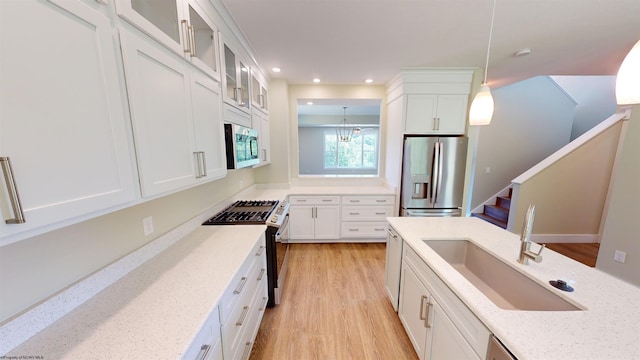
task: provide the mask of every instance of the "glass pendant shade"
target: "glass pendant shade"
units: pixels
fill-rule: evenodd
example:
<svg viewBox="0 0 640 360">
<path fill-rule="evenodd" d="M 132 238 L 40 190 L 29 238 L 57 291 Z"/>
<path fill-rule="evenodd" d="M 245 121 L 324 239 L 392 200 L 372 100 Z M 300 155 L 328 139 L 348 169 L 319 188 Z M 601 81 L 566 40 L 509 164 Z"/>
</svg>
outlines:
<svg viewBox="0 0 640 360">
<path fill-rule="evenodd" d="M 494 107 L 494 102 L 491 94 L 490 89 L 486 84 L 483 84 L 478 92 L 475 96 L 473 100 L 470 108 L 469 119 L 469 123 L 471 126 L 482 125 L 488 125 L 491 121 L 493 115 Z"/>
<path fill-rule="evenodd" d="M 640 40 L 633 47 L 622 62 L 617 75 L 616 84 L 616 100 L 618 105 L 625 105 L 640 104 Z"/>
</svg>

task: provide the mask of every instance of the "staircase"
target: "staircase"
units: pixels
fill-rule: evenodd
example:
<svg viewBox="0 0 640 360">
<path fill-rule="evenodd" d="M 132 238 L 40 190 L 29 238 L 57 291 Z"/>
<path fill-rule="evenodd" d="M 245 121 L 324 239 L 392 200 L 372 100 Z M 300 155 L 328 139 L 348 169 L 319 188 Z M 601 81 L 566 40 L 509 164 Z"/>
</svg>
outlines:
<svg viewBox="0 0 640 360">
<path fill-rule="evenodd" d="M 504 229 L 508 228 L 507 227 L 507 223 L 509 215 L 511 200 L 512 189 L 509 189 L 508 195 L 496 197 L 496 205 L 484 205 L 483 213 L 474 213 L 470 214 L 474 217 L 477 217 L 491 223 Z"/>
</svg>

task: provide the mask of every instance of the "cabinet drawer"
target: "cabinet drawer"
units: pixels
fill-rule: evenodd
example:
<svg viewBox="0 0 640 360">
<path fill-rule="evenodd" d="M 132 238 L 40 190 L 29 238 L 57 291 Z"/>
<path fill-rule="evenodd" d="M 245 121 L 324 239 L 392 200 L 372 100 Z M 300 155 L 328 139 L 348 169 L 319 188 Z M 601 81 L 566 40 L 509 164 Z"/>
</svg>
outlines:
<svg viewBox="0 0 640 360">
<path fill-rule="evenodd" d="M 473 313 L 448 287 L 431 269 L 410 246 L 404 246 L 404 260 L 408 266 L 413 268 L 420 279 L 427 287 L 458 330 L 473 348 L 476 353 L 483 358 L 487 352 L 491 333 L 477 317 Z"/>
<path fill-rule="evenodd" d="M 239 302 L 242 298 L 250 295 L 255 288 L 257 280 L 261 273 L 262 269 L 266 269 L 266 249 L 264 243 L 264 238 L 253 247 L 251 254 L 245 261 L 230 283 L 231 285 L 225 290 L 220 303 L 220 317 L 222 324 L 226 323 L 229 318 L 232 311 L 237 307 Z M 266 271 L 264 271 L 263 278 L 266 279 Z"/>
<path fill-rule="evenodd" d="M 226 357 L 234 359 L 238 359 L 243 353 L 243 349 L 247 342 L 252 343 L 254 337 L 257 332 L 258 321 L 263 312 L 268 299 L 267 290 L 267 279 L 266 276 L 254 287 L 254 291 L 241 299 L 237 307 L 235 307 L 227 320 L 222 327 L 222 331 L 223 349 Z M 233 354 L 237 356 L 230 356 Z"/>
<path fill-rule="evenodd" d="M 293 195 L 289 197 L 289 203 L 292 205 L 331 205 L 340 204 L 340 196 L 307 196 Z"/>
<path fill-rule="evenodd" d="M 393 205 L 395 196 L 391 195 L 376 195 L 374 196 L 342 196 L 342 203 L 345 205 Z"/>
<path fill-rule="evenodd" d="M 198 356 L 208 351 L 209 353 L 218 343 L 218 349 L 221 341 L 220 326 L 218 307 L 216 305 L 205 321 L 203 326 L 194 338 L 194 340 L 184 354 L 184 359 L 193 359 L 200 358 Z"/>
<path fill-rule="evenodd" d="M 393 206 L 371 206 L 367 207 L 363 206 L 342 206 L 342 221 L 385 221 L 386 217 L 393 216 Z"/>
<path fill-rule="evenodd" d="M 386 238 L 387 235 L 386 230 L 386 222 L 349 222 L 347 223 L 342 223 L 341 228 L 341 238 Z"/>
</svg>

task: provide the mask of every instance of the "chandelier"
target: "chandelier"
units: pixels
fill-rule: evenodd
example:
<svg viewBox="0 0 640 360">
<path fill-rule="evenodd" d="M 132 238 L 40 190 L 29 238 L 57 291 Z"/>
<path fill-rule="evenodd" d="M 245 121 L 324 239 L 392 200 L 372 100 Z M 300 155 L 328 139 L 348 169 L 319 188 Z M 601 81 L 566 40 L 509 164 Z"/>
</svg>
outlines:
<svg viewBox="0 0 640 360">
<path fill-rule="evenodd" d="M 354 134 L 360 134 L 361 129 L 357 127 L 347 126 L 346 113 L 347 106 L 343 107 L 344 112 L 344 116 L 341 125 L 336 128 L 336 132 L 339 142 L 350 142 Z"/>
</svg>

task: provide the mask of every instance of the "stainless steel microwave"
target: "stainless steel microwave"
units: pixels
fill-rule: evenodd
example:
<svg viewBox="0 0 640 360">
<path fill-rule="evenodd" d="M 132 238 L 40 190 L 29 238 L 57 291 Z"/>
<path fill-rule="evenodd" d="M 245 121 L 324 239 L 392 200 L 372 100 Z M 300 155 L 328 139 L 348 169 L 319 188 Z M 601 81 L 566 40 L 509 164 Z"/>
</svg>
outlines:
<svg viewBox="0 0 640 360">
<path fill-rule="evenodd" d="M 224 124 L 225 132 L 226 160 L 227 158 L 227 169 L 237 169 L 251 166 L 259 163 L 260 161 L 259 157 L 258 134 L 256 130 L 238 125 L 234 124 Z"/>
</svg>

